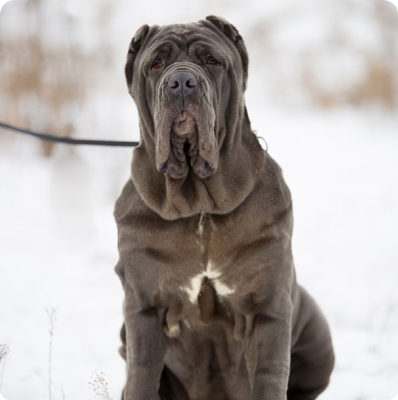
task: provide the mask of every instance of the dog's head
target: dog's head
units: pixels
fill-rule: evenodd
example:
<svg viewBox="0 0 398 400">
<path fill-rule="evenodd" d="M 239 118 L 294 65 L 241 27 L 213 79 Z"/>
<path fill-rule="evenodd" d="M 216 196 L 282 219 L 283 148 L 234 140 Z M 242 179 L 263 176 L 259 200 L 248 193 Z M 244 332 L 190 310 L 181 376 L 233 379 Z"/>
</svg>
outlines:
<svg viewBox="0 0 398 400">
<path fill-rule="evenodd" d="M 210 16 L 197 23 L 165 26 L 161 27 L 144 25 L 137 32 L 130 44 L 125 72 L 128 88 L 138 107 L 141 126 L 141 140 L 147 143 L 147 151 L 153 151 L 154 167 L 159 171 L 174 179 L 186 178 L 190 170 L 200 179 L 209 178 L 218 172 L 219 158 L 225 141 L 233 141 L 232 132 L 236 131 L 236 125 L 241 123 L 248 69 L 248 55 L 243 41 L 235 27 L 223 19 Z"/>
</svg>

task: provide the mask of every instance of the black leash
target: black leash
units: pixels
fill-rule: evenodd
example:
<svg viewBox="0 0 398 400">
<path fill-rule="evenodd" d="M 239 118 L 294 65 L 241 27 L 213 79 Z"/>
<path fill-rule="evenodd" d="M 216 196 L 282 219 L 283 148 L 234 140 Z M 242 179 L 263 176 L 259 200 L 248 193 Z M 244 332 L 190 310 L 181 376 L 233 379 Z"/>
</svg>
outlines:
<svg viewBox="0 0 398 400">
<path fill-rule="evenodd" d="M 35 132 L 0 122 L 0 128 L 14 131 L 25 134 L 47 141 L 59 143 L 63 143 L 73 145 L 94 145 L 99 146 L 122 147 L 137 147 L 140 142 L 120 141 L 97 140 L 83 139 L 75 139 L 67 137 L 62 137 L 41 133 Z M 258 138 L 263 140 L 266 146 L 266 151 L 268 151 L 268 144 L 263 137 L 257 136 Z M 257 135 L 257 130 L 253 132 Z"/>
<path fill-rule="evenodd" d="M 24 129 L 11 125 L 0 122 L 0 127 L 6 129 L 25 134 L 47 141 L 59 143 L 63 143 L 73 145 L 91 145 L 100 146 L 123 147 L 135 147 L 139 145 L 139 142 L 121 141 L 96 140 L 82 139 L 75 139 L 67 137 L 59 137 L 52 135 L 30 131 L 31 130 Z"/>
</svg>

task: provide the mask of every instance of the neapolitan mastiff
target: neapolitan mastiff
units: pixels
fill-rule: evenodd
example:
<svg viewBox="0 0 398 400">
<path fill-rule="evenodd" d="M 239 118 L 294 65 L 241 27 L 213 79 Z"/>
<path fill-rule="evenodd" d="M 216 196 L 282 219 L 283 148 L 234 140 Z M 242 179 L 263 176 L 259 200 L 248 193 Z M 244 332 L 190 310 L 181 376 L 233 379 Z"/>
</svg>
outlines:
<svg viewBox="0 0 398 400">
<path fill-rule="evenodd" d="M 210 16 L 198 23 L 163 26 L 142 26 L 131 41 L 125 72 L 129 90 L 138 108 L 141 134 L 140 145 L 134 151 L 131 176 L 116 204 L 115 213 L 118 228 L 120 258 L 116 268 L 125 292 L 121 355 L 127 360 L 127 380 L 123 396 L 125 400 L 313 400 L 327 387 L 334 362 L 334 356 L 328 325 L 313 299 L 296 282 L 291 246 L 293 222 L 291 197 L 279 166 L 261 147 L 251 127 L 244 98 L 248 72 L 248 57 L 244 42 L 235 27 L 222 18 Z"/>
</svg>

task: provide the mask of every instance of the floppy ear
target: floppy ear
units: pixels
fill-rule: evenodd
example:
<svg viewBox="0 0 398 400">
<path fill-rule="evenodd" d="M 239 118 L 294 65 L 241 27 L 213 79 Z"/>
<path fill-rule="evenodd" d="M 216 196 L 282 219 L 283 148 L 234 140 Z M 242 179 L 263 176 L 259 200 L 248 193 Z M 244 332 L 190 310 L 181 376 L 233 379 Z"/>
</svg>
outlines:
<svg viewBox="0 0 398 400">
<path fill-rule="evenodd" d="M 246 84 L 248 75 L 248 66 L 249 62 L 247 50 L 243 40 L 235 26 L 231 24 L 223 18 L 211 15 L 206 17 L 206 20 L 210 22 L 214 25 L 226 35 L 235 45 L 241 57 L 243 65 L 244 83 L 244 88 L 246 88 Z"/>
<path fill-rule="evenodd" d="M 133 72 L 133 67 L 134 61 L 139 50 L 149 30 L 149 25 L 142 25 L 138 30 L 132 39 L 129 48 L 127 56 L 127 60 L 125 68 L 125 74 L 128 87 L 130 89 L 132 84 Z"/>
</svg>

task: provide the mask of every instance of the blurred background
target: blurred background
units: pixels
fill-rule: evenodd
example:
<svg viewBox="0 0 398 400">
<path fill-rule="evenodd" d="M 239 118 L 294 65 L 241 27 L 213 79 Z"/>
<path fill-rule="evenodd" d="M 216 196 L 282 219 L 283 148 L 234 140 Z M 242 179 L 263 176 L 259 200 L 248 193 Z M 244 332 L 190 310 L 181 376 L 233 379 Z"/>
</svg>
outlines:
<svg viewBox="0 0 398 400">
<path fill-rule="evenodd" d="M 398 16 L 395 6 L 384 0 L 288 0 L 270 1 L 202 0 L 188 3 L 180 0 L 142 2 L 101 0 L 15 0 L 4 5 L 0 15 L 0 121 L 62 136 L 119 140 L 139 140 L 137 111 L 126 89 L 123 70 L 129 42 L 140 25 L 192 22 L 211 14 L 222 16 L 237 26 L 245 40 L 250 55 L 250 73 L 246 100 L 253 128 L 267 141 L 270 155 L 280 163 L 293 196 L 295 215 L 294 252 L 298 279 L 319 302 L 330 323 L 336 349 L 337 362 L 330 386 L 320 400 L 391 400 L 398 392 Z M 105 372 L 111 399 L 119 399 L 125 377 L 125 365 L 117 352 L 122 315 L 123 291 L 113 268 L 117 261 L 117 236 L 112 207 L 129 175 L 132 149 L 84 147 L 74 148 L 42 142 L 0 129 L 0 342 L 11 347 L 11 353 L 0 365 L 0 393 L 8 400 L 35 398 L 86 400 L 95 397 L 88 384 L 95 370 Z M 52 327 L 46 309 L 55 311 Z M 49 362 L 50 339 L 53 353 Z"/>
</svg>

